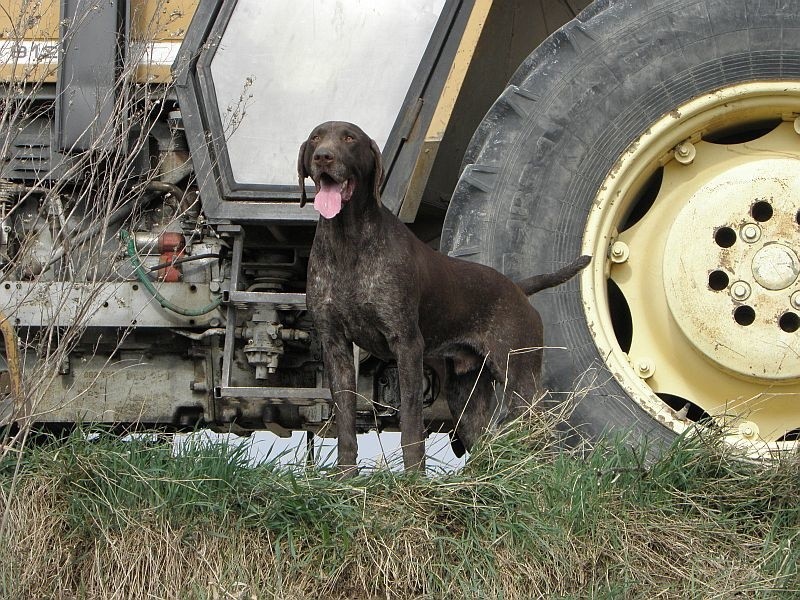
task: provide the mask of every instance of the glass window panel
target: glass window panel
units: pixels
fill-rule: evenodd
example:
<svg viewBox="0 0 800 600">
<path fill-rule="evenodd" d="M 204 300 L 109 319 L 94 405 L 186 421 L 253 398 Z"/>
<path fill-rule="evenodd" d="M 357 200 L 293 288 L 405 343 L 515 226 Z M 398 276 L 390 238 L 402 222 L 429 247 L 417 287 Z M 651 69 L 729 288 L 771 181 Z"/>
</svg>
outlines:
<svg viewBox="0 0 800 600">
<path fill-rule="evenodd" d="M 351 121 L 361 126 L 380 146 L 384 146 L 446 0 L 285 0 L 281 1 L 239 0 L 210 66 L 220 113 L 228 143 L 228 152 L 235 181 L 242 183 L 296 185 L 296 162 L 299 146 L 316 124 L 329 120 Z"/>
</svg>

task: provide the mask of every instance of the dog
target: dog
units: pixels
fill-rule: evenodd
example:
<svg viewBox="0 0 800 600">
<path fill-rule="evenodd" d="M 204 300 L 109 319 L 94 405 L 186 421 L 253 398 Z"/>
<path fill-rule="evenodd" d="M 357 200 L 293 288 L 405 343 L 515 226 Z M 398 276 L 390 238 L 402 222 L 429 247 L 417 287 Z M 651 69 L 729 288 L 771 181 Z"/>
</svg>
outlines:
<svg viewBox="0 0 800 600">
<path fill-rule="evenodd" d="M 356 376 L 353 358 L 353 344 L 383 360 L 396 360 L 399 374 L 401 442 L 405 470 L 425 470 L 423 407 L 423 360 L 437 359 L 444 362 L 444 387 L 451 412 L 457 423 L 455 432 L 468 450 L 494 421 L 517 417 L 537 398 L 542 356 L 543 321 L 527 299 L 530 294 L 566 281 L 587 265 L 591 257 L 583 256 L 561 270 L 514 282 L 490 267 L 445 256 L 422 242 L 380 202 L 383 173 L 380 148 L 356 124 L 332 121 L 316 126 L 300 148 L 297 165 L 302 207 L 306 204 L 305 178 L 310 177 L 316 186 L 314 206 L 322 216 L 318 223 L 308 263 L 307 303 L 320 337 L 324 363 L 335 405 L 338 442 L 338 470 L 344 476 L 356 474 Z M 498 400 L 493 390 L 497 385 L 505 391 Z"/>
</svg>

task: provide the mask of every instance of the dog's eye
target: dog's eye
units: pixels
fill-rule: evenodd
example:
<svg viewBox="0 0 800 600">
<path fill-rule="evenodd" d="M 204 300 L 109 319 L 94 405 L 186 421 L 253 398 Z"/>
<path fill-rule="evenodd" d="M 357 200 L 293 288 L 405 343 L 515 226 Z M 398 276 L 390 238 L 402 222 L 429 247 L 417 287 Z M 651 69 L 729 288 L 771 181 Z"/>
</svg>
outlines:
<svg viewBox="0 0 800 600">
<path fill-rule="evenodd" d="M 320 136 L 318 135 L 313 135 L 310 139 L 311 142 L 315 143 L 319 141 L 320 140 Z"/>
<path fill-rule="evenodd" d="M 349 135 L 345 135 L 344 137 L 344 141 L 348 143 L 351 143 L 355 141 L 355 139 L 353 136 Z"/>
</svg>

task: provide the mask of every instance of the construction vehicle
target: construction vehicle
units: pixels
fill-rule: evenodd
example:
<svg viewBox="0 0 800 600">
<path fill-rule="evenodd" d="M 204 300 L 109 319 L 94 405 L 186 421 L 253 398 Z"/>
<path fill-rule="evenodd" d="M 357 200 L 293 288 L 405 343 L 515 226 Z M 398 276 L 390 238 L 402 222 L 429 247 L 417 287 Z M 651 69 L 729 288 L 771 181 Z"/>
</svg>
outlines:
<svg viewBox="0 0 800 600">
<path fill-rule="evenodd" d="M 594 258 L 580 277 L 533 299 L 545 321 L 544 385 L 548 402 L 573 404 L 570 421 L 586 437 L 624 431 L 631 441 L 669 441 L 697 423 L 723 431 L 727 442 L 755 455 L 795 447 L 800 422 L 800 3 L 751 0 L 405 0 L 0 0 L 1 160 L 0 171 L 0 307 L 4 348 L 0 420 L 58 430 L 83 422 L 176 429 L 331 433 L 332 404 L 312 319 L 305 310 L 306 263 L 318 215 L 310 205 L 300 209 L 296 165 L 297 148 L 315 124 L 329 119 L 355 121 L 381 145 L 386 172 L 381 198 L 421 239 L 453 256 L 491 265 L 514 279 L 552 270 L 585 253 Z M 359 359 L 359 430 L 398 428 L 397 368 L 362 354 Z M 426 368 L 425 419 L 431 431 L 453 427 L 435 368 Z"/>
</svg>

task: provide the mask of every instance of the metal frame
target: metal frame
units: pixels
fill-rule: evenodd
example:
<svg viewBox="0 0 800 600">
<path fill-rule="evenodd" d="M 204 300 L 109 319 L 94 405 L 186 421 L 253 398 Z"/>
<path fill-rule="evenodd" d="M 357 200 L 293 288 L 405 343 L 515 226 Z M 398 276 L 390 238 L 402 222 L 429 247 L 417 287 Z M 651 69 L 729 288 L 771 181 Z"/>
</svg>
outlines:
<svg viewBox="0 0 800 600">
<path fill-rule="evenodd" d="M 314 400 L 324 402 L 330 402 L 332 398 L 329 388 L 284 388 L 264 386 L 253 386 L 241 387 L 231 386 L 231 376 L 234 358 L 236 317 L 237 305 L 270 305 L 279 310 L 302 310 L 306 308 L 305 294 L 297 293 L 265 292 L 249 292 L 237 290 L 244 243 L 244 229 L 237 225 L 221 226 L 220 232 L 233 237 L 230 289 L 223 291 L 223 303 L 227 305 L 227 317 L 221 369 L 220 384 L 214 388 L 214 399 L 228 398 L 286 400 Z"/>
<path fill-rule="evenodd" d="M 295 186 L 283 186 L 235 182 L 224 142 L 213 134 L 222 130 L 210 68 L 216 49 L 238 0 L 201 0 L 173 68 L 176 81 L 176 88 L 206 214 L 211 222 L 257 222 L 266 220 L 302 223 L 313 223 L 319 218 L 315 210 L 299 208 L 300 190 Z M 386 180 L 384 186 L 384 202 L 393 212 L 398 212 L 423 143 L 423 137 L 434 111 L 475 0 L 447 0 L 383 151 Z"/>
</svg>

